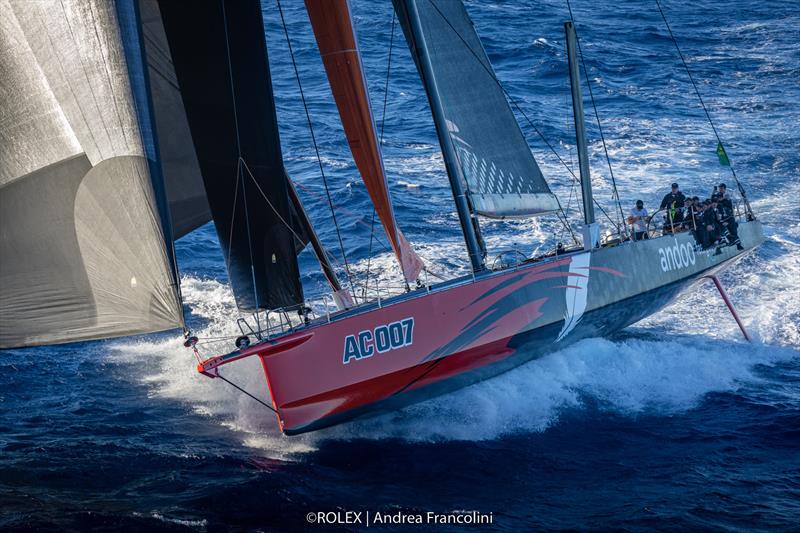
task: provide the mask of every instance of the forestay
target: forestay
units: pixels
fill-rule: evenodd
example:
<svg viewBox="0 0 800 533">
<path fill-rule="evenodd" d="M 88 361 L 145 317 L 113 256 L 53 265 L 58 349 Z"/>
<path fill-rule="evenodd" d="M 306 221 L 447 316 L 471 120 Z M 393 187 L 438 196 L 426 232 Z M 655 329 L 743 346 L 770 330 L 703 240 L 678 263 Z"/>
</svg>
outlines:
<svg viewBox="0 0 800 533">
<path fill-rule="evenodd" d="M 448 167 L 454 169 L 466 187 L 473 212 L 490 217 L 507 217 L 533 215 L 558 210 L 558 204 L 548 187 L 511 110 L 477 34 L 462 2 L 458 0 L 392 0 L 430 100 L 436 100 L 443 110 L 443 117 L 436 124 L 439 137 L 450 136 L 455 154 L 444 153 L 445 158 L 455 158 Z M 426 77 L 420 67 L 420 55 L 430 61 L 432 76 Z"/>
</svg>

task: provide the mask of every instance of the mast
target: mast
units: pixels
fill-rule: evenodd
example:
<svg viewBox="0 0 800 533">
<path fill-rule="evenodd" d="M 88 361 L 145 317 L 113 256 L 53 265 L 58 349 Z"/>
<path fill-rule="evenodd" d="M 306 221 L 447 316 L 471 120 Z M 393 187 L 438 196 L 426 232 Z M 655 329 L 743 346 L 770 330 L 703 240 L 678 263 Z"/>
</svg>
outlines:
<svg viewBox="0 0 800 533">
<path fill-rule="evenodd" d="M 437 132 L 443 153 L 446 169 L 453 194 L 458 215 L 473 271 L 479 272 L 485 269 L 484 259 L 485 255 L 485 250 L 481 243 L 479 224 L 473 213 L 458 171 L 459 162 L 450 132 L 438 126 L 447 122 L 444 113 L 440 97 L 430 97 L 429 101 L 434 120 L 437 125 Z M 426 83 L 430 95 L 438 95 L 439 91 L 428 52 L 416 2 L 405 2 L 408 13 L 408 20 L 412 32 L 417 40 L 416 53 L 421 76 Z"/>
<path fill-rule="evenodd" d="M 577 38 L 574 26 L 570 20 L 564 23 L 565 29 L 570 81 L 578 156 L 585 226 L 583 232 L 585 249 L 591 249 L 596 245 L 599 235 L 599 228 L 595 220 L 588 154 L 586 138 L 584 113 L 577 56 Z"/>
</svg>

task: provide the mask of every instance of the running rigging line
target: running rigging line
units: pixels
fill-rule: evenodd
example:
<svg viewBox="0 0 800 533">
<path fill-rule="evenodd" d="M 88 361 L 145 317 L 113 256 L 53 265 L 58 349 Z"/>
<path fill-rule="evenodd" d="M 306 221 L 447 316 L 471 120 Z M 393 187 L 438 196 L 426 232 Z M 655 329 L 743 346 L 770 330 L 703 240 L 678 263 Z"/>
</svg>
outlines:
<svg viewBox="0 0 800 533">
<path fill-rule="evenodd" d="M 302 238 L 294 229 L 283 217 L 270 200 L 257 181 L 251 170 L 249 168 L 244 160 L 240 161 L 253 183 L 260 193 L 264 200 L 280 221 L 293 235 L 300 243 L 304 240 Z M 323 252 L 336 263 L 341 266 L 341 264 L 336 257 L 327 248 L 323 247 Z"/>
<path fill-rule="evenodd" d="M 324 169 L 315 136 L 313 126 L 302 86 L 296 61 L 288 32 L 288 27 L 286 23 L 280 0 L 276 0 L 276 3 L 291 59 L 309 129 L 312 142 L 315 152 L 323 183 L 343 258 L 345 269 L 354 299 L 356 294 L 340 230 L 336 216 L 332 199 Z"/>
<path fill-rule="evenodd" d="M 271 411 L 277 415 L 278 413 L 275 408 L 244 389 L 221 375 L 217 368 L 215 377 L 220 379 L 233 387 L 239 391 L 257 402 Z"/>
<path fill-rule="evenodd" d="M 565 214 L 565 218 L 570 209 L 573 196 L 575 191 L 576 181 L 572 180 L 570 190 L 566 207 L 563 210 Z M 580 243 L 572 230 L 571 226 L 565 221 L 565 226 L 570 231 L 574 244 L 580 245 Z M 566 128 L 569 131 L 570 127 L 569 113 L 567 113 Z M 580 202 L 578 204 L 577 210 L 580 216 L 583 217 L 583 215 Z M 559 242 L 563 238 L 564 234 L 563 227 L 562 230 L 558 237 Z M 569 151 L 570 158 L 570 162 L 574 167 L 574 162 L 572 159 L 572 150 Z M 569 97 L 565 94 L 565 107 L 569 107 L 567 101 Z M 556 198 L 558 198 L 555 194 Z"/>
<path fill-rule="evenodd" d="M 363 215 L 359 215 L 343 206 L 333 203 L 333 207 L 339 212 L 346 214 L 354 219 L 355 223 L 365 227 L 369 227 L 369 224 L 363 220 Z M 322 199 L 322 195 L 298 182 L 294 184 L 308 194 L 317 198 Z M 382 247 L 383 250 L 387 252 L 392 252 L 391 248 L 381 239 L 380 235 L 376 233 L 375 236 L 375 242 Z M 437 278 L 444 280 L 445 278 L 426 267 L 427 272 Z"/>
<path fill-rule="evenodd" d="M 612 196 L 616 201 L 620 216 L 620 220 L 624 221 L 625 218 L 621 204 L 609 155 L 600 118 L 593 94 L 591 81 L 582 51 L 580 41 L 576 33 L 576 41 L 584 75 L 589 92 L 591 102 L 598 127 L 611 179 L 613 192 Z M 566 0 L 571 22 L 575 25 L 575 22 L 571 6 L 570 0 Z M 628 229 L 625 225 L 620 222 L 620 224 L 623 228 Z"/>
<path fill-rule="evenodd" d="M 238 157 L 236 175 L 236 186 L 234 200 L 234 209 L 231 216 L 231 234 L 232 234 L 238 194 L 238 190 L 239 180 L 243 181 L 242 170 L 243 158 L 242 158 L 235 87 L 233 77 L 227 22 L 225 3 L 221 1 L 221 5 L 225 35 L 226 53 L 234 121 Z M 243 182 L 242 194 L 244 206 L 248 246 L 250 259 L 250 265 L 254 296 L 255 308 L 256 309 L 255 316 L 257 327 L 260 331 L 260 323 L 258 313 L 259 305 L 254 263 L 252 240 L 250 226 L 249 213 L 247 204 L 246 189 Z M 230 261 L 230 249 L 227 260 Z"/>
<path fill-rule="evenodd" d="M 723 146 L 722 141 L 708 111 L 682 52 L 668 22 L 659 0 L 655 0 L 658 9 L 681 60 L 707 119 L 720 146 Z M 732 162 L 728 161 L 728 166 L 737 185 L 739 191 L 746 206 L 748 217 L 752 219 L 754 218 L 750 205 L 743 187 L 737 176 L 733 167 Z"/>
<path fill-rule="evenodd" d="M 380 150 L 383 143 L 385 122 L 386 122 L 386 114 L 391 67 L 392 54 L 396 20 L 396 13 L 392 8 L 392 18 L 390 38 L 388 54 L 387 67 L 382 114 L 379 143 L 378 149 Z M 372 252 L 372 247 L 375 234 L 375 222 L 376 210 L 373 204 L 370 234 L 370 238 L 368 252 L 368 259 L 366 271 L 366 278 L 363 293 L 363 298 L 365 301 L 368 289 Z"/>
</svg>

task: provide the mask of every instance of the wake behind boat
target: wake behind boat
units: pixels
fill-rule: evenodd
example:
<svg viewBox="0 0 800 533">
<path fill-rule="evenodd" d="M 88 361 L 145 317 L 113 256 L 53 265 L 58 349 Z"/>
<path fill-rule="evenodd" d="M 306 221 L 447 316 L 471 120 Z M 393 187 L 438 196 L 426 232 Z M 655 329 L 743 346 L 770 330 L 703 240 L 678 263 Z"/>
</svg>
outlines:
<svg viewBox="0 0 800 533">
<path fill-rule="evenodd" d="M 2 240 L 2 283 L 0 347 L 27 346 L 185 327 L 172 240 L 212 219 L 215 223 L 238 308 L 251 318 L 240 318 L 235 351 L 203 360 L 196 337 L 186 330 L 186 344 L 198 356 L 198 372 L 231 383 L 219 368 L 244 358 L 260 358 L 271 395 L 270 402 L 250 395 L 276 413 L 283 432 L 293 435 L 425 398 L 484 379 L 586 337 L 609 335 L 663 308 L 684 288 L 700 279 L 714 275 L 763 241 L 762 229 L 732 168 L 741 202 L 722 215 L 725 233 L 676 220 L 673 205 L 666 228 L 632 232 L 622 224 L 601 238 L 589 172 L 576 35 L 572 22 L 565 24 L 584 215 L 581 238 L 542 257 L 490 264 L 478 217 L 507 218 L 560 213 L 569 232 L 573 231 L 537 164 L 461 1 L 394 0 L 394 8 L 428 97 L 472 270 L 468 275 L 430 285 L 432 274 L 397 225 L 348 1 L 305 1 L 348 144 L 408 288 L 405 294 L 359 299 L 353 284 L 342 283 L 334 255 L 321 243 L 283 164 L 261 6 L 257 0 L 206 2 L 187 10 L 174 1 L 120 0 L 90 14 L 79 1 L 50 10 L 37 3 L 3 2 L 4 31 L 14 37 L 14 79 L 30 93 L 34 106 L 0 108 L 19 128 L 12 130 L 18 147 L 0 177 L 3 223 L 15 221 Z M 296 255 L 311 243 L 332 292 L 322 304 L 304 296 Z M 50 150 L 36 151 L 36 133 L 52 132 Z M 312 147 L 316 140 L 301 83 Z M 329 189 L 319 153 L 319 180 Z M 342 250 L 343 236 L 329 203 Z M 31 207 L 41 201 L 49 207 L 44 213 Z M 714 231 L 711 245 L 700 245 Z M 69 29 L 79 19 L 80 32 Z"/>
</svg>

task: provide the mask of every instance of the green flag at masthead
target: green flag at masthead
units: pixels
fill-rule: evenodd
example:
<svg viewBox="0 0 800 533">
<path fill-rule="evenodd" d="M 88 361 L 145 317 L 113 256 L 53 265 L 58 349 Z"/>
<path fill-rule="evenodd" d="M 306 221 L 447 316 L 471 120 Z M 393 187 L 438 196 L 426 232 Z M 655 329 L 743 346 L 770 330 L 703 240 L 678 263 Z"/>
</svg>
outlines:
<svg viewBox="0 0 800 533">
<path fill-rule="evenodd" d="M 722 166 L 730 166 L 730 162 L 726 152 L 722 144 L 718 143 L 716 151 L 719 161 Z"/>
</svg>

